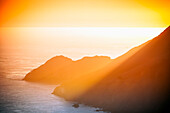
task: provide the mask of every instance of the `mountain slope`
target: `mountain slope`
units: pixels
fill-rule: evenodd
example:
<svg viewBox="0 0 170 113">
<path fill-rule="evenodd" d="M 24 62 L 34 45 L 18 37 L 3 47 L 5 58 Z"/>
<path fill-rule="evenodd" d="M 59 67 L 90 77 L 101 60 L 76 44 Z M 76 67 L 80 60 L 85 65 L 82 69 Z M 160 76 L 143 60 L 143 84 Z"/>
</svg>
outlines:
<svg viewBox="0 0 170 113">
<path fill-rule="evenodd" d="M 105 77 L 98 82 L 84 93 L 71 99 L 85 104 L 103 108 L 106 110 L 112 111 L 114 113 L 147 113 L 164 112 L 168 107 L 170 92 L 170 82 L 169 84 L 170 76 L 170 59 L 169 61 L 170 55 L 170 26 L 158 36 L 151 40 L 147 42 L 143 45 L 138 47 L 136 51 L 130 51 L 126 54 L 131 54 L 130 56 L 124 55 L 123 61 L 121 62 L 116 61 L 123 58 L 116 59 L 109 65 L 102 69 L 106 71 L 106 68 L 111 67 L 111 71 L 109 73 L 105 73 Z M 59 94 L 61 88 L 59 87 L 54 90 L 54 94 L 64 97 L 67 97 L 67 91 L 65 91 Z M 67 85 L 63 85 L 61 89 L 67 89 Z M 103 71 L 99 71 L 99 73 Z M 117 64 L 114 63 L 117 62 Z M 82 85 L 84 84 L 79 84 Z"/>
</svg>

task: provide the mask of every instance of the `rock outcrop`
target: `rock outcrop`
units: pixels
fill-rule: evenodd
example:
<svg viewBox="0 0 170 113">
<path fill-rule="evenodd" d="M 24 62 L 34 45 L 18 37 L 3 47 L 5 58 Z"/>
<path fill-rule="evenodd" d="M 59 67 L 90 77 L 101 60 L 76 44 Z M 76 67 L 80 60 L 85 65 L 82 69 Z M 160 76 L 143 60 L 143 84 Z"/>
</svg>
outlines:
<svg viewBox="0 0 170 113">
<path fill-rule="evenodd" d="M 60 84 L 64 82 L 65 81 L 69 81 L 75 78 L 80 77 L 84 75 L 85 75 L 89 76 L 87 74 L 100 69 L 104 67 L 112 61 L 113 60 L 109 58 L 111 57 L 103 56 L 85 57 L 79 60 L 75 61 L 72 60 L 72 59 L 62 56 L 56 56 L 47 61 L 47 62 L 36 69 L 35 69 L 30 72 L 25 76 L 24 80 L 32 82 L 36 82 L 50 84 Z"/>
</svg>

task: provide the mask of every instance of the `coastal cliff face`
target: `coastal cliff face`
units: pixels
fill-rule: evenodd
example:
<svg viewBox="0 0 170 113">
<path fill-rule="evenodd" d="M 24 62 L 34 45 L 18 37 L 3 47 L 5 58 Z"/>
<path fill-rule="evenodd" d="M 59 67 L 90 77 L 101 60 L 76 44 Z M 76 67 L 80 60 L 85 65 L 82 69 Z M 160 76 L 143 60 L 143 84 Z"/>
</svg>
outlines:
<svg viewBox="0 0 170 113">
<path fill-rule="evenodd" d="M 131 50 L 129 52 L 118 58 L 113 60 L 113 62 L 100 70 L 91 75 L 100 75 L 101 72 L 103 75 L 101 79 L 95 82 L 92 86 L 87 89 L 82 93 L 77 92 L 73 89 L 79 90 L 77 86 L 82 86 L 91 78 L 83 79 L 79 79 L 79 82 L 75 83 L 75 85 L 68 85 L 72 83 L 67 83 L 63 84 L 55 89 L 53 93 L 60 96 L 66 98 L 64 99 L 72 100 L 89 105 L 104 108 L 102 109 L 110 111 L 114 113 L 155 113 L 159 112 L 164 113 L 170 106 L 168 105 L 170 100 L 170 58 L 170 26 L 158 36 L 142 45 Z M 107 71 L 107 73 L 103 73 L 103 72 Z M 75 93 L 79 93 L 78 95 Z"/>
<path fill-rule="evenodd" d="M 103 56 L 85 57 L 79 60 L 75 61 L 72 60 L 72 59 L 62 56 L 56 56 L 47 61 L 47 62 L 36 69 L 35 69 L 30 72 L 25 76 L 24 80 L 32 82 L 36 82 L 50 84 L 60 84 L 64 82 L 65 81 L 69 81 L 75 78 L 80 77 L 84 75 L 85 75 L 89 76 L 86 74 L 100 69 L 104 67 L 112 61 L 113 60 L 109 58 L 111 57 Z"/>
</svg>

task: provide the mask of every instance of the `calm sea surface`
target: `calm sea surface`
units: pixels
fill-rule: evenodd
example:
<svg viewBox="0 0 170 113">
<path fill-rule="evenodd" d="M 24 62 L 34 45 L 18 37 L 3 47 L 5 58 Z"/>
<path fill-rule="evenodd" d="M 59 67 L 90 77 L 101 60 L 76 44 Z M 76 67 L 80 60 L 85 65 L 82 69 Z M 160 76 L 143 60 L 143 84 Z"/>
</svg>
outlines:
<svg viewBox="0 0 170 113">
<path fill-rule="evenodd" d="M 71 102 L 68 102 L 61 98 L 53 95 L 51 93 L 56 86 L 54 85 L 45 85 L 23 81 L 21 80 L 28 72 L 42 64 L 52 57 L 58 55 L 64 55 L 73 59 L 74 60 L 82 58 L 83 56 L 106 55 L 114 58 L 122 54 L 127 51 L 131 48 L 144 42 L 156 36 L 165 29 L 163 28 L 104 28 L 0 28 L 0 112 L 5 113 L 21 113 L 25 112 L 32 113 L 95 113 L 95 108 L 89 107 L 82 105 L 78 108 L 73 108 Z"/>
</svg>

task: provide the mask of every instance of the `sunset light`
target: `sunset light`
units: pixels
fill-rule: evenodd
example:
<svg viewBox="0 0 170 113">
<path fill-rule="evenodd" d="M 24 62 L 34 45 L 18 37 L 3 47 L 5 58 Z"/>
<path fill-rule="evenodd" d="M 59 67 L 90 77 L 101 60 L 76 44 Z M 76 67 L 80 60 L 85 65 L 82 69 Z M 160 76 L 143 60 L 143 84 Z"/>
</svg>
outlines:
<svg viewBox="0 0 170 113">
<path fill-rule="evenodd" d="M 169 113 L 170 109 L 170 47 L 170 0 L 0 0 L 0 113 L 91 113 Z"/>
<path fill-rule="evenodd" d="M 0 26 L 6 27 L 167 27 L 169 23 L 170 18 L 169 9 L 169 1 L 167 0 L 111 0 L 1 0 L 0 13 L 1 16 L 0 21 Z"/>
</svg>

